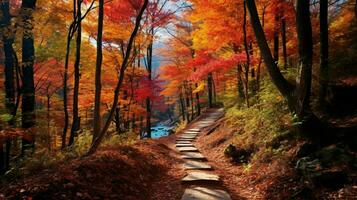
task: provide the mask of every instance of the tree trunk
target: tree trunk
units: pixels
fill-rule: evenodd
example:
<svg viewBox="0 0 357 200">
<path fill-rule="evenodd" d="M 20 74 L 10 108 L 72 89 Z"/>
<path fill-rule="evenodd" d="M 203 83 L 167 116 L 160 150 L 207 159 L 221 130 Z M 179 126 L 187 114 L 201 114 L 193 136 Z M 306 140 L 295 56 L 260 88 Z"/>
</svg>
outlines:
<svg viewBox="0 0 357 200">
<path fill-rule="evenodd" d="M 200 116 L 201 114 L 201 112 L 200 99 L 198 91 L 195 95 L 196 99 L 196 104 L 197 112 L 197 116 Z M 196 89 L 198 86 L 198 85 L 196 82 L 195 85 Z"/>
<path fill-rule="evenodd" d="M 249 100 L 249 76 L 250 60 L 250 56 L 247 39 L 247 24 L 246 26 L 247 18 L 246 1 L 246 0 L 244 2 L 244 15 L 243 26 L 244 44 L 245 51 L 247 60 L 245 66 L 245 76 L 244 85 L 244 89 L 246 104 L 248 108 L 250 107 Z"/>
<path fill-rule="evenodd" d="M 319 77 L 320 81 L 319 88 L 319 105 L 323 108 L 324 108 L 325 102 L 325 97 L 327 92 L 327 88 L 329 80 L 328 75 L 328 44 L 328 0 L 320 0 L 320 17 L 319 15 L 320 21 L 320 70 Z"/>
<path fill-rule="evenodd" d="M 148 81 L 152 82 L 152 67 L 153 49 L 153 37 L 154 31 L 152 27 L 150 31 L 150 32 L 152 39 L 151 43 L 148 45 L 147 52 L 147 65 Z M 151 138 L 151 109 L 152 103 L 150 98 L 148 97 L 146 100 L 146 129 L 147 137 L 150 138 Z"/>
<path fill-rule="evenodd" d="M 209 108 L 212 108 L 213 106 L 213 89 L 212 80 L 213 76 L 212 78 L 212 73 L 209 73 L 207 78 L 208 92 L 208 96 Z"/>
<path fill-rule="evenodd" d="M 194 118 L 194 102 L 193 104 L 194 100 L 192 90 L 191 85 L 190 88 L 190 93 L 191 107 L 191 115 L 192 121 Z"/>
<path fill-rule="evenodd" d="M 82 1 L 78 0 L 77 3 L 77 28 L 76 49 L 76 55 L 74 67 L 74 79 L 73 100 L 73 112 L 72 125 L 70 134 L 69 143 L 68 145 L 70 146 L 74 143 L 74 139 L 78 130 L 79 130 L 80 126 L 79 116 L 78 103 L 79 92 L 80 76 L 80 68 L 81 48 L 81 40 L 82 36 L 81 23 L 82 19 L 81 8 Z"/>
<path fill-rule="evenodd" d="M 120 111 L 119 104 L 115 110 L 115 120 L 116 130 L 119 135 L 121 131 L 120 124 Z"/>
<path fill-rule="evenodd" d="M 5 68 L 4 72 L 5 76 L 5 105 L 9 113 L 11 114 L 15 108 L 15 80 L 14 82 L 15 74 L 14 75 L 15 67 L 15 61 L 14 56 L 15 52 L 13 48 L 14 37 L 11 25 L 11 19 L 9 9 L 10 9 L 9 5 L 9 1 L 6 1 L 2 3 L 1 12 L 2 10 L 2 18 L 4 29 L 5 31 L 6 29 L 7 34 L 2 34 L 3 36 L 2 41 L 3 39 L 3 46 L 5 58 Z"/>
<path fill-rule="evenodd" d="M 17 66 L 16 54 L 13 48 L 14 35 L 12 30 L 11 23 L 10 10 L 9 1 L 4 1 L 1 5 L 0 11 L 1 17 L 0 15 L 1 26 L 6 32 L 8 34 L 2 34 L 3 46 L 5 57 L 5 71 L 4 69 L 5 77 L 5 105 L 7 112 L 12 116 L 8 123 L 11 126 L 15 125 L 15 117 L 17 108 L 15 102 L 15 73 L 14 75 L 15 66 Z M 4 138 L 5 142 L 5 152 L 3 147 L 4 143 L 2 138 L 0 141 L 0 174 L 4 174 L 9 168 L 9 167 L 11 140 L 10 138 Z"/>
<path fill-rule="evenodd" d="M 279 60 L 279 31 L 280 33 L 279 29 L 280 25 L 279 27 L 280 18 L 279 13 L 277 10 L 274 17 L 274 60 L 277 64 Z"/>
<path fill-rule="evenodd" d="M 101 130 L 100 106 L 101 100 L 101 87 L 102 89 L 101 81 L 101 77 L 102 57 L 103 59 L 102 50 L 102 41 L 103 31 L 104 9 L 104 0 L 99 0 L 99 7 L 98 22 L 97 43 L 97 56 L 96 60 L 95 81 L 95 105 L 94 109 L 93 130 L 93 144 L 95 144 L 95 142 L 98 138 Z M 113 106 L 115 111 L 116 110 L 118 101 Z"/>
<path fill-rule="evenodd" d="M 310 2 L 305 0 L 297 0 L 296 5 L 296 20 L 298 39 L 298 43 L 300 62 L 299 70 L 300 72 L 300 79 L 297 80 L 298 85 L 297 92 L 297 103 L 296 112 L 300 120 L 303 120 L 307 116 L 311 114 L 310 105 L 311 88 L 312 70 L 312 58 L 313 52 L 312 31 L 310 15 Z"/>
<path fill-rule="evenodd" d="M 64 120 L 64 125 L 62 135 L 62 142 L 61 146 L 62 149 L 66 147 L 67 132 L 69 125 L 68 101 L 68 75 L 69 61 L 70 51 L 71 41 L 73 37 L 76 30 L 76 20 L 75 20 L 77 15 L 76 8 L 76 0 L 73 0 L 73 20 L 69 28 L 67 36 L 66 51 L 64 68 L 63 81 L 63 100 Z"/>
<path fill-rule="evenodd" d="M 287 44 L 286 35 L 286 20 L 284 17 L 281 22 L 281 31 L 282 43 L 283 57 L 283 61 L 284 69 L 287 69 L 287 53 L 286 42 Z"/>
<path fill-rule="evenodd" d="M 34 127 L 35 123 L 35 96 L 34 77 L 34 73 L 33 68 L 35 57 L 34 40 L 33 31 L 32 33 L 33 25 L 33 17 L 32 15 L 35 9 L 36 4 L 36 0 L 29 0 L 27 1 L 23 1 L 21 7 L 22 17 L 22 21 L 24 24 L 23 36 L 22 41 L 22 72 L 23 76 L 22 81 L 23 90 L 22 107 L 22 127 L 27 129 Z M 24 152 L 26 146 L 34 146 L 34 141 L 29 141 L 23 140 L 23 148 L 22 152 Z"/>
<path fill-rule="evenodd" d="M 254 0 L 248 0 L 246 1 L 249 12 L 254 33 L 255 33 L 256 39 L 269 74 L 272 81 L 279 91 L 284 97 L 288 102 L 290 110 L 293 112 L 295 111 L 294 96 L 294 91 L 295 87 L 285 79 L 274 60 L 269 47 L 263 30 L 260 22 L 256 6 Z"/>
<path fill-rule="evenodd" d="M 180 102 L 181 113 L 183 121 L 187 120 L 185 118 L 185 109 L 183 95 L 181 90 L 180 94 L 180 98 L 179 96 Z"/>
</svg>

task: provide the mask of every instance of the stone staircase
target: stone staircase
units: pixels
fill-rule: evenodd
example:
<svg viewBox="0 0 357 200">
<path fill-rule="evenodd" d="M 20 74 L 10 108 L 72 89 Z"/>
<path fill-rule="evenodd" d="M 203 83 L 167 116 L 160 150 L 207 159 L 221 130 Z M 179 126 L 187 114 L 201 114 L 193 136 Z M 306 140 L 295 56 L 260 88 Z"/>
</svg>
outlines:
<svg viewBox="0 0 357 200">
<path fill-rule="evenodd" d="M 223 110 L 219 109 L 214 112 L 210 113 L 207 117 L 198 121 L 192 125 L 192 128 L 185 130 L 182 134 L 177 137 L 176 142 L 176 146 L 177 150 L 181 153 L 181 157 L 184 161 L 183 168 L 187 171 L 187 175 L 181 179 L 182 183 L 187 186 L 181 199 L 182 200 L 231 200 L 230 195 L 225 191 L 219 188 L 221 187 L 220 183 L 220 179 L 219 175 L 215 174 L 212 166 L 207 163 L 207 158 L 198 151 L 200 150 L 196 148 L 193 143 L 197 137 L 197 135 L 201 133 L 201 129 L 211 126 L 222 114 Z M 209 185 L 211 187 L 205 187 L 205 185 Z"/>
</svg>

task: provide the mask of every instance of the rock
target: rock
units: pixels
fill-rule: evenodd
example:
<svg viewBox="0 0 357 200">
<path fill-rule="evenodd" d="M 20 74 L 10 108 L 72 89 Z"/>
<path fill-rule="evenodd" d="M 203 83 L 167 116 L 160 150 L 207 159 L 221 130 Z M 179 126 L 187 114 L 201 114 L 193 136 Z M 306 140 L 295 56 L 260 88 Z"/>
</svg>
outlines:
<svg viewBox="0 0 357 200">
<path fill-rule="evenodd" d="M 200 170 L 211 170 L 212 168 L 213 167 L 208 164 L 203 162 L 197 161 L 188 160 L 184 163 L 184 167 L 185 169 Z"/>
<path fill-rule="evenodd" d="M 303 187 L 303 188 L 294 194 L 291 199 L 307 199 L 312 200 L 316 199 L 313 194 L 313 190 L 311 188 L 307 187 Z"/>
<path fill-rule="evenodd" d="M 198 149 L 194 147 L 177 147 L 178 151 L 183 152 L 198 152 Z"/>
<path fill-rule="evenodd" d="M 176 141 L 176 144 L 192 144 L 192 142 L 190 141 L 182 141 L 178 140 L 180 141 Z"/>
<path fill-rule="evenodd" d="M 312 158 L 306 157 L 299 159 L 296 165 L 296 168 L 301 175 L 302 175 L 305 180 L 310 181 L 316 186 L 321 187 L 333 188 L 335 189 L 341 187 L 348 181 L 348 177 L 346 172 L 342 169 L 333 169 L 335 170 L 327 169 L 322 169 L 321 165 L 319 160 L 317 159 L 312 160 Z"/>
<path fill-rule="evenodd" d="M 296 154 L 296 157 L 300 158 L 305 157 L 313 153 L 317 150 L 318 150 L 318 146 L 314 144 L 308 143 L 306 143 L 302 145 L 299 149 Z"/>
<path fill-rule="evenodd" d="M 190 128 L 192 129 L 188 129 L 188 131 L 196 132 L 200 132 L 200 129 L 198 128 Z"/>
<path fill-rule="evenodd" d="M 347 173 L 345 171 L 341 170 L 337 170 L 333 171 L 325 171 L 318 173 L 313 174 L 311 178 L 312 182 L 317 186 L 330 188 L 335 189 L 343 187 L 344 184 L 347 183 L 348 179 Z"/>
<path fill-rule="evenodd" d="M 320 150 L 315 153 L 315 157 L 319 159 L 324 166 L 330 166 L 334 164 L 338 164 L 337 165 L 341 164 L 345 164 L 351 161 L 353 157 L 349 156 L 345 150 L 341 148 L 334 146 L 336 145 L 331 145 Z"/>
<path fill-rule="evenodd" d="M 230 195 L 226 192 L 222 190 L 212 189 L 205 188 L 201 187 L 194 187 L 196 188 L 192 188 L 186 189 L 181 199 L 182 200 L 231 200 L 231 199 Z"/>
<path fill-rule="evenodd" d="M 195 146 L 191 143 L 192 144 L 176 144 L 176 147 L 193 147 Z"/>
<path fill-rule="evenodd" d="M 192 159 L 203 160 L 207 159 L 200 153 L 196 152 L 183 152 L 181 158 L 186 159 Z"/>
<path fill-rule="evenodd" d="M 230 144 L 225 150 L 224 153 L 226 157 L 230 158 L 233 162 L 240 163 L 245 163 L 249 161 L 250 157 L 253 152 L 251 150 L 241 149 L 236 148 L 234 145 Z"/>
<path fill-rule="evenodd" d="M 189 182 L 193 182 L 197 181 L 202 182 L 200 181 L 209 182 L 216 182 L 220 180 L 218 175 L 210 174 L 211 173 L 199 172 L 189 172 L 182 180 L 182 182 L 186 183 Z"/>
</svg>

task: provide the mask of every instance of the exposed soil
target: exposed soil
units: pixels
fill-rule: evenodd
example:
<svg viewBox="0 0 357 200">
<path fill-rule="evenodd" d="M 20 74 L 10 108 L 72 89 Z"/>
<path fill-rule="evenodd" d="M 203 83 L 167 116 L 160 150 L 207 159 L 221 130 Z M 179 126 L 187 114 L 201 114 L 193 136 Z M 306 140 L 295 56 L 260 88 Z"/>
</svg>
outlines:
<svg viewBox="0 0 357 200">
<path fill-rule="evenodd" d="M 150 141 L 141 141 L 131 146 L 121 146 L 102 149 L 94 155 L 86 158 L 72 160 L 53 169 L 45 170 L 2 187 L 0 191 L 3 199 L 110 199 L 120 199 L 131 200 L 148 199 L 157 200 L 180 199 L 183 192 L 180 181 L 184 174 L 183 170 L 179 164 L 178 154 L 166 145 L 174 138 L 169 137 Z"/>
</svg>

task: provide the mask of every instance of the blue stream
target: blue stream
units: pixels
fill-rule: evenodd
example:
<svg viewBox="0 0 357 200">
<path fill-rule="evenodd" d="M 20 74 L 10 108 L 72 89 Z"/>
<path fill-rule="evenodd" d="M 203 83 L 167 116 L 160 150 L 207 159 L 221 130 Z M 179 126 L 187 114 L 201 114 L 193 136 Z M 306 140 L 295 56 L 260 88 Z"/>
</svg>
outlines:
<svg viewBox="0 0 357 200">
<path fill-rule="evenodd" d="M 160 123 L 157 124 L 151 128 L 152 132 L 152 138 L 158 138 L 162 137 L 167 136 L 170 134 L 170 130 L 174 127 L 170 127 L 166 125 L 164 125 Z"/>
</svg>

